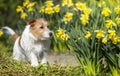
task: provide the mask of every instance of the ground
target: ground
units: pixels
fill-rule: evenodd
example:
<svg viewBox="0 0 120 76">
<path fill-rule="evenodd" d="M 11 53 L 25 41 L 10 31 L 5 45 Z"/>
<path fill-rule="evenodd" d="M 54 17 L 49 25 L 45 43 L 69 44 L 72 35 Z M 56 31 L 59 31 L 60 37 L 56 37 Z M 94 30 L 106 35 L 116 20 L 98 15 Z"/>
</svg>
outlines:
<svg viewBox="0 0 120 76">
<path fill-rule="evenodd" d="M 76 58 L 74 58 L 76 57 L 71 54 L 57 54 L 53 53 L 55 54 L 51 53 L 49 54 L 48 55 L 47 59 L 49 64 L 55 64 L 63 66 L 78 66 L 78 63 Z"/>
</svg>

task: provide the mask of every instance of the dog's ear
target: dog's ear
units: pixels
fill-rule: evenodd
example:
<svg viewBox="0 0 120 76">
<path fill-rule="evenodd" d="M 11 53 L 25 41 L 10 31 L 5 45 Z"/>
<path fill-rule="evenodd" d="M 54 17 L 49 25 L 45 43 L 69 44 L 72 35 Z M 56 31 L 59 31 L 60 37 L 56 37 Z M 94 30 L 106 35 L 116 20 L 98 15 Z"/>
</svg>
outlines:
<svg viewBox="0 0 120 76">
<path fill-rule="evenodd" d="M 27 21 L 27 25 L 29 25 L 33 26 L 33 25 L 36 21 L 36 19 L 31 19 Z"/>
</svg>

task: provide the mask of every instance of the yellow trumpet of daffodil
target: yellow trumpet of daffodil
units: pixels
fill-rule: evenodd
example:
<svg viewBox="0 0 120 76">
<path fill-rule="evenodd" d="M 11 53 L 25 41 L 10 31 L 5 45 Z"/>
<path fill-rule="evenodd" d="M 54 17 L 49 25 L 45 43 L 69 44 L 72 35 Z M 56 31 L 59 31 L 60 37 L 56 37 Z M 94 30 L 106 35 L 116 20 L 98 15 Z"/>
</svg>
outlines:
<svg viewBox="0 0 120 76">
<path fill-rule="evenodd" d="M 17 6 L 16 11 L 17 13 L 22 12 L 23 12 L 23 10 L 22 6 Z"/>
<path fill-rule="evenodd" d="M 103 9 L 101 13 L 104 17 L 108 17 L 111 13 L 111 10 L 107 7 L 103 8 Z"/>
<path fill-rule="evenodd" d="M 111 39 L 116 36 L 116 31 L 114 30 L 108 30 L 109 35 L 108 33 L 109 40 L 110 39 Z"/>
<path fill-rule="evenodd" d="M 100 38 L 104 37 L 105 32 L 102 30 L 95 30 L 96 34 L 97 32 L 96 37 L 98 39 L 102 39 Z"/>
<path fill-rule="evenodd" d="M 46 7 L 50 7 L 54 5 L 52 0 L 48 1 L 45 2 Z"/>
<path fill-rule="evenodd" d="M 85 37 L 87 39 L 91 38 L 92 35 L 91 34 L 89 31 L 87 31 Z"/>
<path fill-rule="evenodd" d="M 115 8 L 115 12 L 116 14 L 120 14 L 120 5 Z"/>
<path fill-rule="evenodd" d="M 104 37 L 102 40 L 103 45 L 104 44 L 107 44 L 107 37 Z"/>
<path fill-rule="evenodd" d="M 56 11 L 56 13 L 60 12 L 60 7 L 61 6 L 57 5 L 53 7 L 55 13 Z"/>
<path fill-rule="evenodd" d="M 22 14 L 21 12 L 21 19 L 25 19 L 27 17 L 27 13 L 23 12 Z"/>
<path fill-rule="evenodd" d="M 85 25 L 88 23 L 89 17 L 89 16 L 85 14 L 81 14 L 81 15 L 80 19 L 82 24 Z"/>
<path fill-rule="evenodd" d="M 112 28 L 113 26 L 117 26 L 116 25 L 112 20 L 106 20 L 106 22 L 105 26 L 108 28 Z"/>
</svg>

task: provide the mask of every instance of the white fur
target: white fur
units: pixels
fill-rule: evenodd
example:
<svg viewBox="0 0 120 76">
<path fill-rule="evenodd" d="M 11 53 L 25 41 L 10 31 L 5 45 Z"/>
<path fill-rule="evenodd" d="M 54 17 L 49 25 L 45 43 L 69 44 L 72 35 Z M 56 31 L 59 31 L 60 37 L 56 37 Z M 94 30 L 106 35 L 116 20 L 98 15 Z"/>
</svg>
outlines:
<svg viewBox="0 0 120 76">
<path fill-rule="evenodd" d="M 6 26 L 7 27 L 2 27 L 3 31 L 4 31 L 8 34 L 10 35 L 14 35 L 15 33 L 12 29 Z"/>
<path fill-rule="evenodd" d="M 13 50 L 13 55 L 14 59 L 19 60 L 25 61 L 29 61 L 31 64 L 31 66 L 36 66 L 40 63 L 39 62 L 42 64 L 46 63 L 46 57 L 47 53 L 45 53 L 49 50 L 50 46 L 50 40 L 49 39 L 45 40 L 39 40 L 33 36 L 29 29 L 30 29 L 30 25 L 27 25 L 24 31 L 23 32 L 22 36 L 21 34 L 21 39 L 20 44 L 19 46 L 19 41 L 20 37 L 19 36 L 15 42 Z M 45 34 L 47 34 L 46 32 Z"/>
</svg>

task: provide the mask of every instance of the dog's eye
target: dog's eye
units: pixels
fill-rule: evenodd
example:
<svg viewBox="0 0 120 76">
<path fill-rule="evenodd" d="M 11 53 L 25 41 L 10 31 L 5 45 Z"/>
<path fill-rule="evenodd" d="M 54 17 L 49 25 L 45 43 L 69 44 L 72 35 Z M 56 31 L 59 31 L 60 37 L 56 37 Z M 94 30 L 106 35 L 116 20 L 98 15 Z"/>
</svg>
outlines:
<svg viewBox="0 0 120 76">
<path fill-rule="evenodd" d="M 40 29 L 43 29 L 45 27 L 41 26 Z"/>
</svg>

